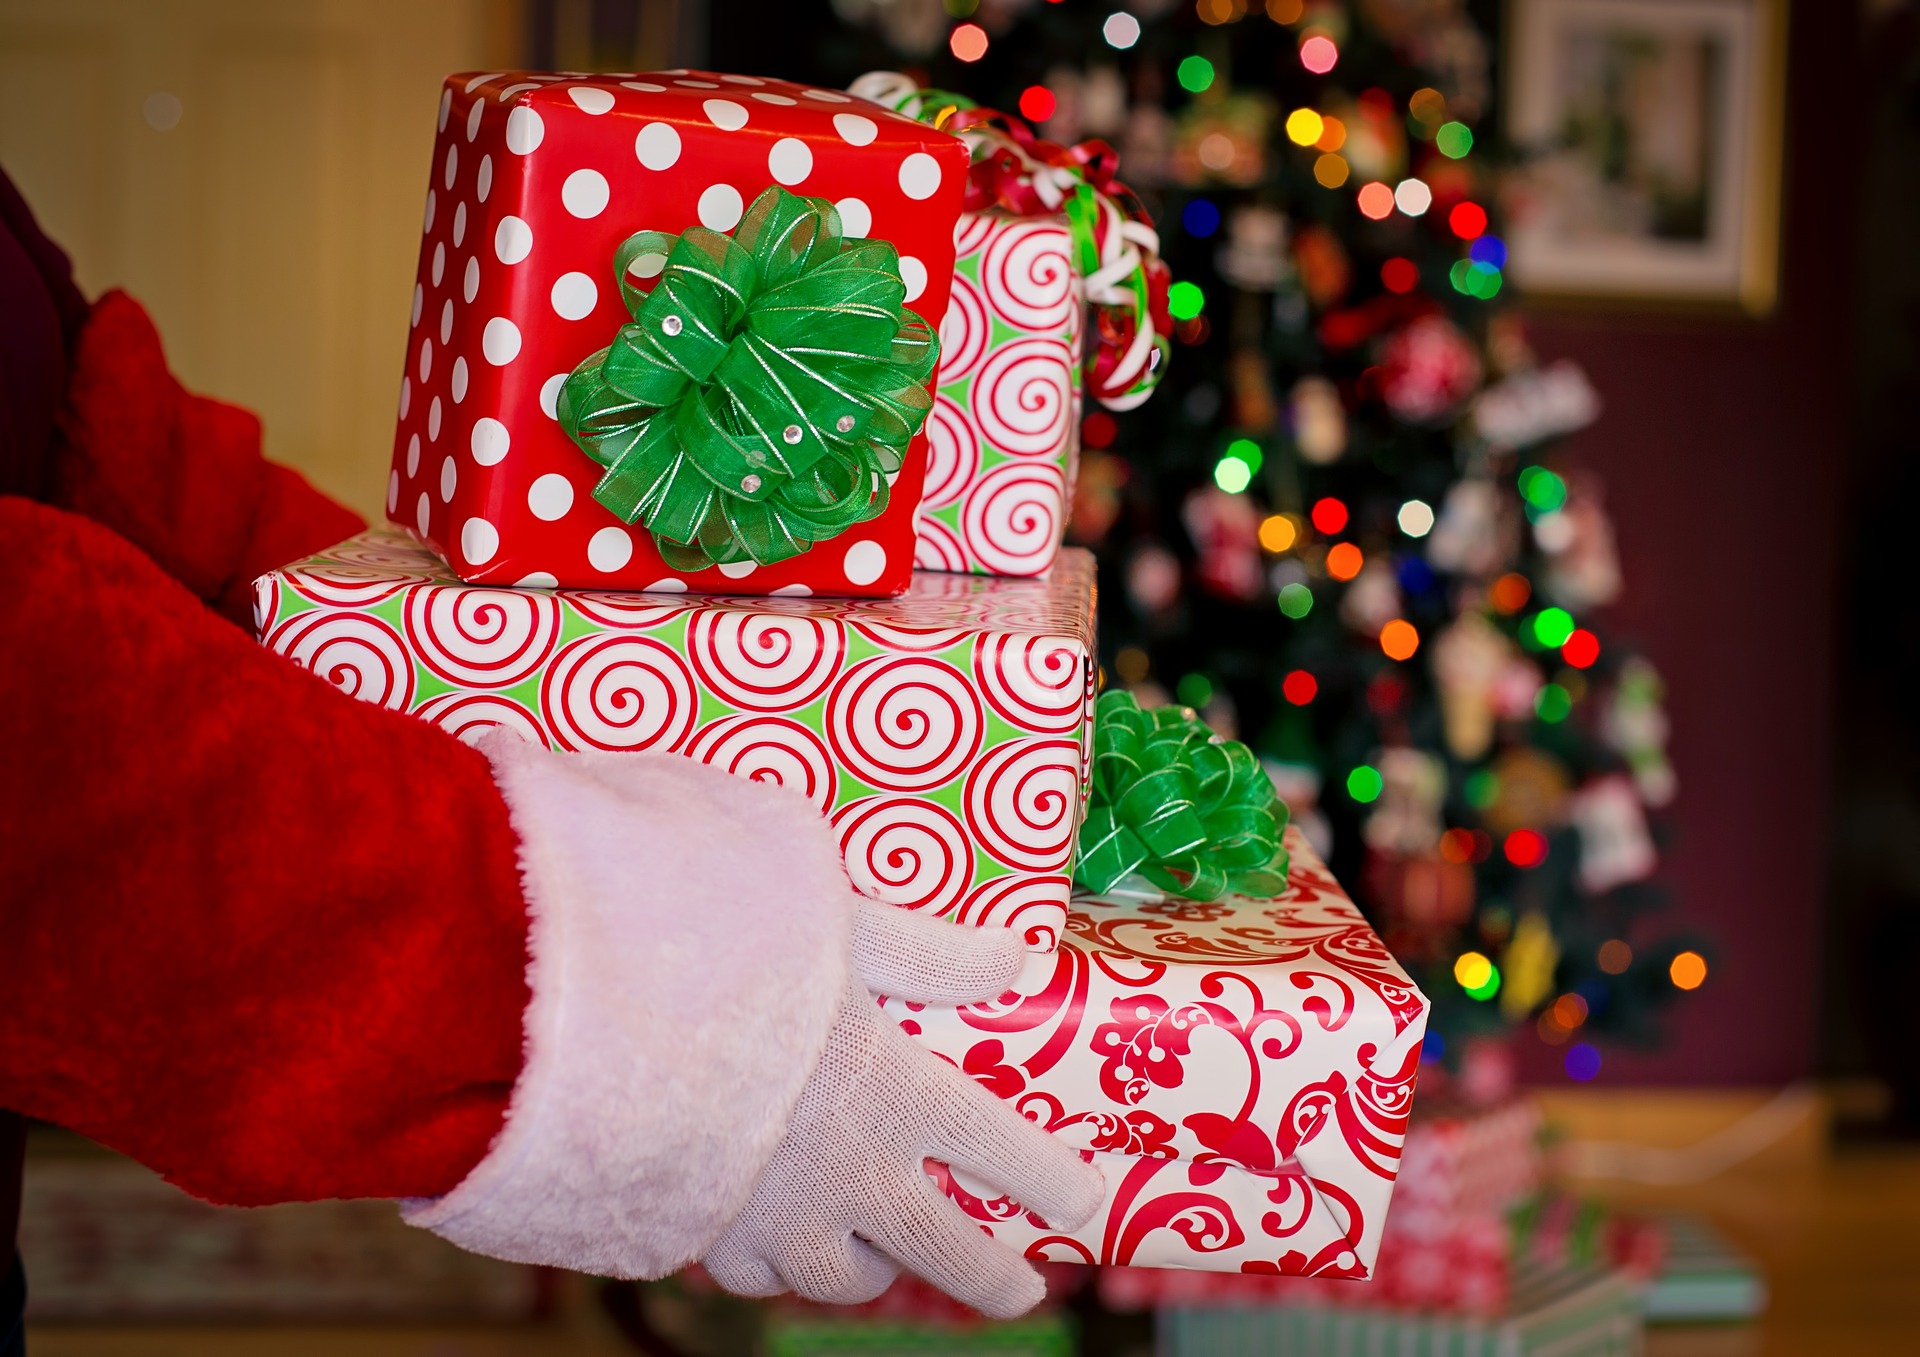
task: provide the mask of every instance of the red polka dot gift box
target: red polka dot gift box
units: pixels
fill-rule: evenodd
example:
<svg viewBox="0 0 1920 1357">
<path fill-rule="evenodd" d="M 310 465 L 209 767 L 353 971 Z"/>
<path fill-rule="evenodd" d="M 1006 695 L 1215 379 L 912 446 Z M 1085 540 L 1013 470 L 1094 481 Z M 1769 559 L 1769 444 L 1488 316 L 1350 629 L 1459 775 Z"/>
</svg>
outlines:
<svg viewBox="0 0 1920 1357">
<path fill-rule="evenodd" d="M 908 587 L 925 465 L 935 339 L 947 309 L 969 152 L 957 138 L 847 94 L 758 77 L 679 71 L 636 76 L 503 73 L 450 76 L 441 98 L 387 496 L 389 518 L 423 536 L 468 583 L 619 590 L 670 587 L 742 595 L 894 596 Z"/>
<path fill-rule="evenodd" d="M 1075 896 L 1058 950 L 1033 957 L 1011 991 L 988 1003 L 946 1008 L 884 998 L 881 1007 L 911 1035 L 1039 1123 L 1087 1152 L 1106 1180 L 1106 1205 L 1079 1230 L 1055 1230 L 964 1171 L 946 1169 L 935 1175 L 948 1196 L 984 1229 L 1032 1258 L 1138 1268 L 1358 1280 L 1372 1277 L 1395 1192 L 1430 1005 L 1295 827 L 1284 838 L 1290 861 L 1285 892 L 1268 900 L 1234 896 L 1205 904 L 1144 891 Z"/>
<path fill-rule="evenodd" d="M 412 534 L 376 529 L 254 581 L 255 624 L 262 643 L 361 699 L 419 716 L 463 737 L 499 724 L 555 749 L 672 752 L 800 791 L 834 824 L 852 884 L 870 897 L 965 923 L 1016 928 L 1034 949 L 1052 950 L 1066 918 L 1072 857 L 1088 784 L 1094 693 L 1094 564 L 1085 551 L 1066 551 L 1046 581 L 916 572 L 904 597 L 885 599 L 702 596 L 663 588 L 651 593 L 468 586 Z"/>
</svg>

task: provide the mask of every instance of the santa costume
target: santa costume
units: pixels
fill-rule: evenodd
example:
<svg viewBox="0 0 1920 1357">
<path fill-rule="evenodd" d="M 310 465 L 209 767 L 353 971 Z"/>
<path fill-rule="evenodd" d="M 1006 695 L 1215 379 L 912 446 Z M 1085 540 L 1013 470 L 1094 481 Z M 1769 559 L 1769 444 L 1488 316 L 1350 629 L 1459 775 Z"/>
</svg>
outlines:
<svg viewBox="0 0 1920 1357">
<path fill-rule="evenodd" d="M 66 1126 L 134 1157 L 200 1197 L 239 1205 L 346 1196 L 399 1198 L 409 1220 L 486 1254 L 619 1276 L 660 1276 L 699 1258 L 732 1289 L 853 1301 L 878 1293 L 904 1264 L 992 1314 L 1020 1313 L 1043 1291 L 1031 1267 L 968 1223 L 920 1172 L 924 1156 L 973 1168 L 1063 1228 L 1083 1222 L 1101 1196 L 1094 1169 L 879 1017 L 872 990 L 952 1003 L 1001 993 L 1022 962 L 1015 937 L 923 920 L 855 897 L 825 821 L 799 796 L 668 755 L 557 754 L 498 731 L 471 747 L 422 722 L 357 702 L 253 643 L 246 628 L 253 577 L 355 532 L 359 519 L 261 455 L 252 415 L 184 391 L 168 372 L 157 332 L 139 304 L 116 292 L 89 306 L 11 186 L 0 181 L 0 638 L 0 947 L 6 990 L 0 1022 L 0 1251 L 15 1234 L 20 1114 Z M 18 1319 L 0 1296 L 0 1353 Z"/>
</svg>

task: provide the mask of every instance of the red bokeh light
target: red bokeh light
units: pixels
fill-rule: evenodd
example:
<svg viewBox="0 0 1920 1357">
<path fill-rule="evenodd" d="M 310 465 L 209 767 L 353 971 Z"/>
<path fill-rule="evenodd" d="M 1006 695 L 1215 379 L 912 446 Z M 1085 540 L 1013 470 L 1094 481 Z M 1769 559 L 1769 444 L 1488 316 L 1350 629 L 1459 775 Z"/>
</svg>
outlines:
<svg viewBox="0 0 1920 1357">
<path fill-rule="evenodd" d="M 1380 273 L 1383 285 L 1391 292 L 1398 294 L 1410 293 L 1419 283 L 1419 268 L 1410 260 L 1403 257 L 1396 257 L 1388 260 L 1382 265 Z"/>
<path fill-rule="evenodd" d="M 1593 665 L 1600 656 L 1600 644 L 1596 635 L 1587 629 L 1576 629 L 1562 646 L 1562 656 L 1566 663 L 1577 669 L 1584 669 Z"/>
<path fill-rule="evenodd" d="M 1474 240 L 1486 232 L 1488 219 L 1484 209 L 1471 201 L 1464 201 L 1453 207 L 1448 218 L 1449 226 L 1456 236 L 1464 240 Z"/>
<path fill-rule="evenodd" d="M 1508 834 L 1504 842 L 1504 853 L 1510 863 L 1522 868 L 1533 868 L 1545 861 L 1547 854 L 1547 839 L 1539 831 L 1523 827 Z"/>
<path fill-rule="evenodd" d="M 949 42 L 950 50 L 956 58 L 964 62 L 976 62 L 986 55 L 990 41 L 984 29 L 977 24 L 965 23 L 955 28 L 950 35 Z"/>
<path fill-rule="evenodd" d="M 1358 209 L 1371 220 L 1382 220 L 1392 213 L 1395 205 L 1394 191 L 1382 181 L 1372 181 L 1361 187 L 1357 196 Z"/>
<path fill-rule="evenodd" d="M 1304 670 L 1296 670 L 1289 673 L 1283 681 L 1283 695 L 1288 702 L 1297 706 L 1303 706 L 1313 701 L 1317 694 L 1318 686 L 1317 681 L 1312 674 Z"/>
<path fill-rule="evenodd" d="M 1315 529 L 1326 536 L 1340 532 L 1348 523 L 1349 513 L 1344 503 L 1336 498 L 1327 497 L 1319 500 L 1311 507 L 1310 518 Z"/>
<path fill-rule="evenodd" d="M 1110 446 L 1117 435 L 1117 422 L 1106 411 L 1096 410 L 1086 414 L 1082 424 L 1082 446 L 1101 450 Z"/>
<path fill-rule="evenodd" d="M 1025 89 L 1019 97 L 1018 106 L 1021 115 L 1031 122 L 1043 122 L 1052 116 L 1056 108 L 1057 100 L 1053 92 L 1044 86 L 1034 85 Z"/>
</svg>

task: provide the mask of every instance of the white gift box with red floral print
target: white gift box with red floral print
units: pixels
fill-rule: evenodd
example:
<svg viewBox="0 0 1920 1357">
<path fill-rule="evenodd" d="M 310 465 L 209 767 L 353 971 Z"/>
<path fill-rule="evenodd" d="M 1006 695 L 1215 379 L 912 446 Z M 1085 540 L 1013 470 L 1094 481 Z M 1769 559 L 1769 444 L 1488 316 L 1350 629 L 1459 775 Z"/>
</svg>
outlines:
<svg viewBox="0 0 1920 1357">
<path fill-rule="evenodd" d="M 1073 1233 L 1056 1231 L 959 1173 L 940 1174 L 948 1195 L 993 1233 L 1036 1257 L 1106 1264 L 1366 1278 L 1374 1263 L 1404 1139 L 1429 1004 L 1295 828 L 1288 830 L 1289 887 L 1280 898 L 1203 904 L 1159 898 L 1075 897 L 1058 951 L 1030 959 L 1017 988 L 993 1003 L 947 1009 L 884 998 L 882 1007 L 915 1037 L 1040 1123 L 1088 1151 L 1107 1178 L 1108 1202 L 1092 1222 Z"/>
<path fill-rule="evenodd" d="M 890 599 L 760 598 L 486 587 L 462 584 L 432 550 L 408 533 L 374 530 L 255 581 L 256 628 L 264 644 L 363 699 L 425 718 L 460 736 L 501 724 L 556 749 L 678 752 L 744 776 L 783 783 L 808 796 L 837 829 L 853 885 L 874 898 L 970 924 L 1016 927 L 1036 950 L 1054 947 L 1065 919 L 1073 844 L 1084 806 L 1093 706 L 1093 562 L 1085 552 L 1066 552 L 1047 581 L 916 573 L 905 595 Z"/>
<path fill-rule="evenodd" d="M 962 213 L 955 235 L 956 263 L 948 306 L 940 332 L 942 351 L 928 427 L 928 469 L 916 532 L 915 564 L 922 568 L 1015 576 L 1042 575 L 1060 551 L 1076 465 L 1081 406 L 1082 289 L 1068 226 L 1063 216 L 1025 217 L 987 211 Z"/>
</svg>

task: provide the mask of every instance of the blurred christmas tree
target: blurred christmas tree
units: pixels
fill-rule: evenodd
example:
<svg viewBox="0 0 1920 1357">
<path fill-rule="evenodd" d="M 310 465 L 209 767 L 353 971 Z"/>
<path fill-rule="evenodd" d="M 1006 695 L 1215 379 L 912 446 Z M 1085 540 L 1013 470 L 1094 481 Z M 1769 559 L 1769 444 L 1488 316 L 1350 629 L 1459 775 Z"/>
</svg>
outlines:
<svg viewBox="0 0 1920 1357">
<path fill-rule="evenodd" d="M 919 81 L 1025 117 L 1052 142 L 1106 138 L 1159 224 L 1177 325 L 1172 367 L 1154 400 L 1133 413 L 1087 412 L 1072 537 L 1100 555 L 1106 671 L 1146 701 L 1178 699 L 1261 753 L 1294 812 L 1436 1003 L 1428 1056 L 1455 1063 L 1470 1037 L 1525 1027 L 1564 1051 L 1569 1076 L 1590 1079 L 1602 1061 L 1595 1038 L 1652 1041 L 1657 1007 L 1706 975 L 1697 943 L 1647 935 L 1658 854 L 1647 812 L 1673 796 L 1658 674 L 1603 628 L 1622 579 L 1599 482 L 1557 455 L 1554 441 L 1593 420 L 1599 400 L 1575 367 L 1538 365 L 1505 293 L 1495 194 L 1488 39 L 1461 0 L 1359 0 L 1355 3 L 1135 0 L 1118 10 L 1066 0 L 833 0 L 843 28 L 820 55 L 831 67 L 892 63 Z"/>
</svg>

